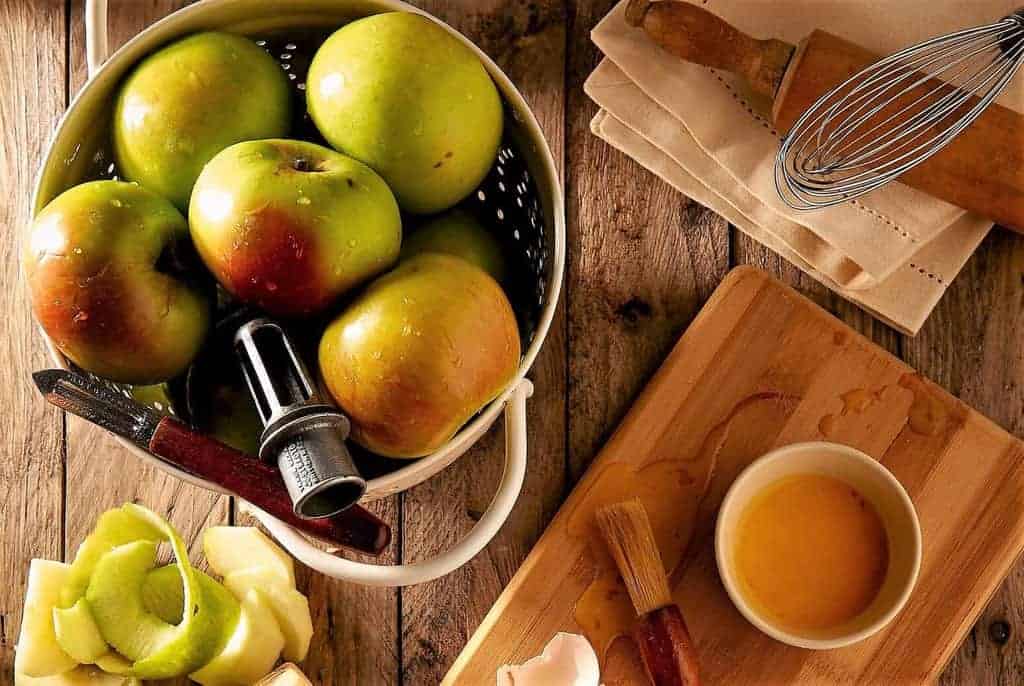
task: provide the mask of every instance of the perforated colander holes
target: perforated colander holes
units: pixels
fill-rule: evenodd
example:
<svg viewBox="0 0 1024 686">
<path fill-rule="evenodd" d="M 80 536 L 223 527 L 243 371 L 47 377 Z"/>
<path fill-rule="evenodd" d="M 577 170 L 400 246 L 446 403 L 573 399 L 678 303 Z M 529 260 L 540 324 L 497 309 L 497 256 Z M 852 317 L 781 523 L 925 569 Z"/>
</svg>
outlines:
<svg viewBox="0 0 1024 686">
<path fill-rule="evenodd" d="M 524 158 L 511 137 L 506 136 L 497 154 L 494 165 L 469 202 L 470 207 L 498 237 L 507 258 L 511 273 L 506 289 L 518 317 L 524 344 L 529 344 L 535 332 L 547 295 L 546 282 L 549 277 L 549 251 L 538 193 Z M 506 123 L 508 127 L 517 126 L 517 119 L 506 109 Z"/>
</svg>

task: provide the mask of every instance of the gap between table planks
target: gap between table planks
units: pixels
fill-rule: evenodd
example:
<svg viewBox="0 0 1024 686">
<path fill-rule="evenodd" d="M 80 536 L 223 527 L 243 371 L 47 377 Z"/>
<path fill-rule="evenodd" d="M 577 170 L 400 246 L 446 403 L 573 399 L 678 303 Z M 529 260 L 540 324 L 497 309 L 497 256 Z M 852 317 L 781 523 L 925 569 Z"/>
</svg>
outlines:
<svg viewBox="0 0 1024 686">
<path fill-rule="evenodd" d="M 680 195 L 588 133 L 594 107 L 582 93 L 582 82 L 598 61 L 588 31 L 612 7 L 612 2 L 432 1 L 419 4 L 466 33 L 504 67 L 532 105 L 557 159 L 564 161 L 570 251 L 563 303 L 532 375 L 538 390 L 530 405 L 530 474 L 512 521 L 483 554 L 449 578 L 403 591 L 358 588 L 305 572 L 299 580 L 311 598 L 318 639 L 304 669 L 321 684 L 437 684 L 566 495 L 675 340 L 731 265 L 750 263 L 766 268 L 1017 435 L 1024 435 L 1024 241 L 998 230 L 986 240 L 915 340 L 898 335 L 732 229 L 723 220 Z M 142 467 L 100 432 L 68 419 L 44 405 L 28 382 L 28 372 L 47 363 L 44 347 L 31 322 L 17 263 L 17 241 L 28 220 L 32 181 L 53 126 L 85 77 L 82 2 L 0 0 L 0 20 L 5 39 L 0 46 L 0 111 L 4 128 L 0 159 L 3 182 L 3 337 L 0 341 L 0 442 L 0 570 L 10 582 L 0 593 L 0 683 L 9 684 L 29 558 L 70 556 L 100 511 L 133 498 L 163 511 L 188 536 L 194 556 L 200 527 L 230 521 L 234 512 L 229 501 Z M 374 507 L 396 526 L 396 559 L 411 561 L 438 551 L 467 531 L 489 498 L 501 469 L 500 427 L 479 446 L 431 482 Z M 1018 566 L 946 671 L 943 683 L 1012 684 L 1024 680 L 1024 646 L 1016 632 L 1024 628 L 1024 567 Z M 110 0 L 112 48 L 184 3 L 170 0 Z M 1012 629 L 1004 645 L 990 639 L 990 625 L 1004 619 Z"/>
</svg>

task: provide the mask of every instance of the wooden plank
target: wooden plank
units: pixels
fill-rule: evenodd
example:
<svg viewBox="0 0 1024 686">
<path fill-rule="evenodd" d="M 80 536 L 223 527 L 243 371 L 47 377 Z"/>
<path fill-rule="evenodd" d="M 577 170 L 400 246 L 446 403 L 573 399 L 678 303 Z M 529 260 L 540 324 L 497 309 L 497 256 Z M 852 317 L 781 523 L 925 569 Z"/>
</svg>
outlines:
<svg viewBox="0 0 1024 686">
<path fill-rule="evenodd" d="M 30 198 L 37 170 L 51 130 L 65 107 L 64 31 L 66 23 L 63 1 L 28 3 L 12 0 L 0 3 L 0 26 L 4 27 L 0 50 L 0 183 L 6 198 L 0 205 L 0 283 L 5 284 L 0 295 L 3 334 L 0 338 L 0 491 L 0 577 L 6 581 L 0 589 L 0 683 L 13 683 L 14 646 L 19 630 L 30 558 L 61 559 L 63 552 L 63 420 L 61 414 L 41 400 L 28 374 L 49 364 L 44 344 L 31 318 L 27 291 L 20 275 L 20 248 L 30 220 Z"/>
<path fill-rule="evenodd" d="M 511 577 L 556 510 L 563 493 L 565 441 L 565 367 L 564 308 L 561 304 L 543 349 L 530 374 L 537 390 L 528 402 L 529 468 L 523 492 L 509 521 L 489 547 L 466 566 L 441 580 L 402 590 L 402 664 L 404 684 L 438 683 L 490 606 Z M 557 161 L 563 156 L 565 13 L 560 2 L 544 0 L 528 4 L 489 0 L 482 2 L 432 0 L 416 3 L 460 30 L 494 58 L 524 94 L 545 133 Z M 478 445 L 438 476 L 403 495 L 403 560 L 412 562 L 444 550 L 468 532 L 492 496 L 502 470 L 504 448 L 500 421 Z"/>
<path fill-rule="evenodd" d="M 906 359 L 911 364 L 1014 434 L 1024 437 L 1024 355 L 1021 343 L 1024 338 L 1024 241 L 1007 231 L 997 229 L 985 241 L 954 282 L 916 339 L 907 339 L 904 345 Z M 1024 682 L 1024 645 L 1018 636 L 1024 625 L 1024 565 L 1019 563 L 986 608 L 970 635 L 949 665 L 942 679 L 943 684 L 1009 685 Z"/>
<path fill-rule="evenodd" d="M 1018 513 L 1024 478 L 1024 445 L 899 361 L 760 271 L 739 268 L 727 277 L 661 367 L 551 525 L 450 674 L 447 684 L 477 684 L 504 661 L 519 661 L 536 653 L 556 630 L 584 631 L 606 660 L 602 679 L 609 684 L 637 683 L 639 664 L 628 641 L 611 642 L 632 624 L 631 608 L 621 593 L 614 568 L 592 531 L 594 507 L 630 497 L 641 497 L 650 515 L 666 566 L 674 570 L 675 600 L 684 608 L 708 683 L 757 683 L 766 679 L 780 683 L 915 683 L 932 680 L 1024 545 L 1024 525 Z M 886 464 L 907 489 L 920 516 L 924 544 L 920 579 L 904 611 L 878 635 L 843 650 L 809 651 L 787 647 L 762 635 L 736 612 L 717 578 L 712 541 L 717 506 L 731 482 L 745 465 L 772 447 L 820 437 L 819 428 L 831 416 L 829 437 L 863 450 Z M 870 404 L 849 408 L 844 393 L 872 389 Z M 920 422 L 921 406 L 928 407 L 929 423 Z M 610 569 L 612 584 L 602 582 Z"/>
<path fill-rule="evenodd" d="M 592 134 L 589 125 L 597 107 L 582 93 L 582 84 L 599 62 L 599 53 L 589 38 L 589 31 L 616 3 L 608 1 L 573 4 L 570 16 L 567 117 L 569 168 L 566 186 L 570 252 L 566 284 L 569 337 L 569 470 L 573 481 L 579 477 L 638 392 L 729 267 L 729 227 L 723 219 L 685 197 Z"/>
<path fill-rule="evenodd" d="M 732 227 L 732 266 L 748 264 L 765 270 L 813 301 L 880 346 L 897 356 L 901 349 L 901 335 L 892 328 L 876 319 L 870 314 L 856 305 L 842 298 L 762 244 L 758 243 Z"/>
</svg>

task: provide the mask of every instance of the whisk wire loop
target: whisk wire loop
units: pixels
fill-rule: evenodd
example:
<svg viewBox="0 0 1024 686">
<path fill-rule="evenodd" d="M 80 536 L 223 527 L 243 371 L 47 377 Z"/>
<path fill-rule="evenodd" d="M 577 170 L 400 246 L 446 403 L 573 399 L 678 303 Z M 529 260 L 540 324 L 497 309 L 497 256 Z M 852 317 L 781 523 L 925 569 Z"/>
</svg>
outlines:
<svg viewBox="0 0 1024 686">
<path fill-rule="evenodd" d="M 811 210 L 840 204 L 881 187 L 937 153 L 965 129 L 999 96 L 1024 61 L 1024 9 L 988 25 L 964 29 L 910 46 L 863 69 L 820 98 L 799 119 L 782 142 L 775 163 L 776 191 L 789 206 L 798 210 Z"/>
</svg>

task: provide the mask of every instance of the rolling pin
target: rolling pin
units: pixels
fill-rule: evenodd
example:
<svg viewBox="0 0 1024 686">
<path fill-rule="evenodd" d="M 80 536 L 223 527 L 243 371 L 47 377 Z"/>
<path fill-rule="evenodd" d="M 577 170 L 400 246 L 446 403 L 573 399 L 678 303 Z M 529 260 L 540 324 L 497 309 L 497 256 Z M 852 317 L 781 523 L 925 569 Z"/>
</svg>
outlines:
<svg viewBox="0 0 1024 686">
<path fill-rule="evenodd" d="M 773 38 L 758 40 L 743 33 L 705 9 L 681 0 L 631 0 L 626 9 L 626 20 L 632 26 L 642 28 L 653 41 L 669 53 L 690 62 L 735 73 L 745 79 L 753 90 L 772 99 L 771 120 L 780 134 L 785 135 L 805 111 L 823 95 L 880 58 L 870 51 L 825 31 L 815 30 L 795 46 Z M 1024 233 L 1024 116 L 993 102 L 976 121 L 939 152 L 899 177 L 900 182 L 970 211 L 975 212 L 1017 232 Z"/>
</svg>

